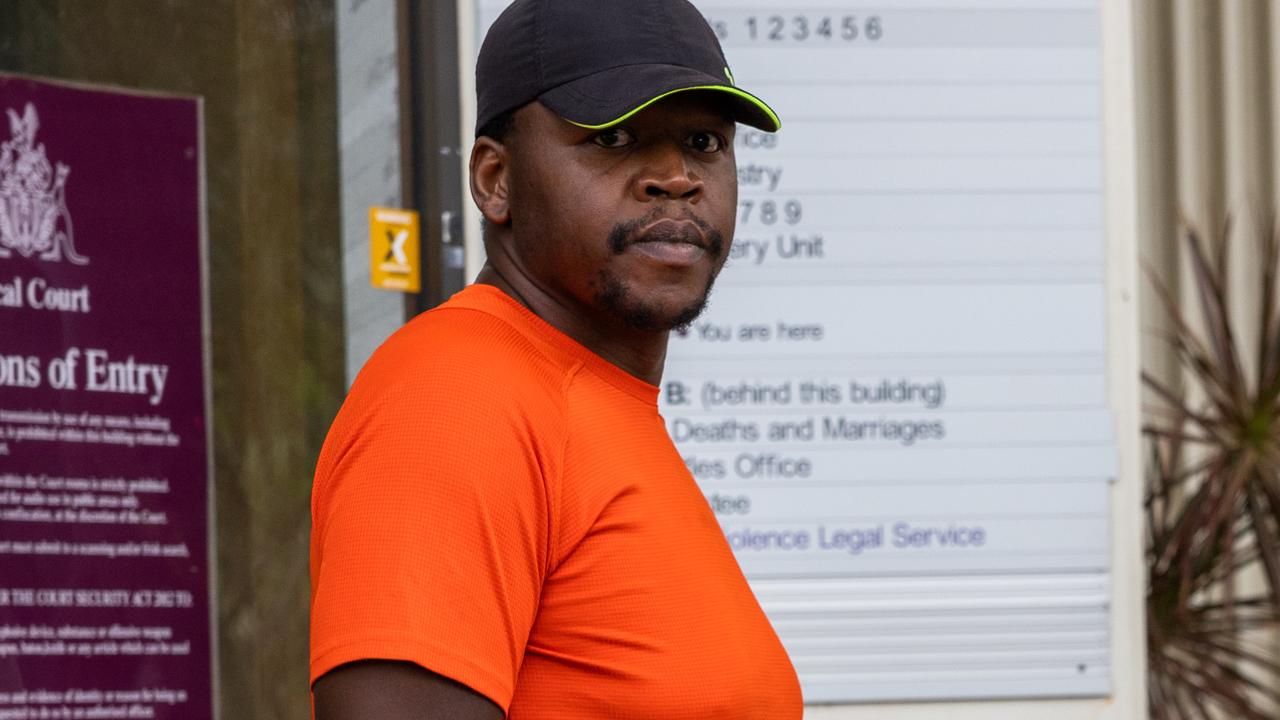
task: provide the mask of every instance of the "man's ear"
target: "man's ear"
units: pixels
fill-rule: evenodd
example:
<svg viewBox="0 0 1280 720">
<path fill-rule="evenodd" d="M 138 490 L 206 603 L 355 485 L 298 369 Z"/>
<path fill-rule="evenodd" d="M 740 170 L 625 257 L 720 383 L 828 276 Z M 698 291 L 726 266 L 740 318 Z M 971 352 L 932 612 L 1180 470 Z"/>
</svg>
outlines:
<svg viewBox="0 0 1280 720">
<path fill-rule="evenodd" d="M 476 138 L 470 158 L 470 187 L 472 198 L 487 222 L 497 225 L 507 225 L 510 221 L 509 186 L 509 155 L 507 146 L 486 136 Z"/>
</svg>

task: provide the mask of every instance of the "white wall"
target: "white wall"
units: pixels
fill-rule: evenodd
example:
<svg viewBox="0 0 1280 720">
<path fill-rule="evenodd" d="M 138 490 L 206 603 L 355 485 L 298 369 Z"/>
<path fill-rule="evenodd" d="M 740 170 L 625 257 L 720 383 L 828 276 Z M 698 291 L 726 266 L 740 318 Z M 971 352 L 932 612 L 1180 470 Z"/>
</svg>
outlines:
<svg viewBox="0 0 1280 720">
<path fill-rule="evenodd" d="M 1120 473 L 1111 487 L 1112 589 L 1112 642 L 1113 695 L 1104 699 L 997 702 L 964 702 L 876 705 L 811 706 L 807 718 L 853 720 L 921 720 L 932 717 L 953 720 L 1035 720 L 1136 719 L 1145 717 L 1144 568 L 1142 553 L 1142 484 L 1138 354 L 1135 153 L 1135 113 L 1133 19 L 1130 3 L 1100 0 L 1103 24 L 1104 108 L 1105 115 L 1106 217 L 1108 248 L 1107 288 L 1108 388 L 1120 458 Z M 458 0 L 460 27 L 459 51 L 462 96 L 464 157 L 468 154 L 474 118 L 474 59 L 476 51 L 476 0 Z M 474 277 L 484 259 L 479 237 L 479 214 L 467 205 L 467 274 Z"/>
</svg>

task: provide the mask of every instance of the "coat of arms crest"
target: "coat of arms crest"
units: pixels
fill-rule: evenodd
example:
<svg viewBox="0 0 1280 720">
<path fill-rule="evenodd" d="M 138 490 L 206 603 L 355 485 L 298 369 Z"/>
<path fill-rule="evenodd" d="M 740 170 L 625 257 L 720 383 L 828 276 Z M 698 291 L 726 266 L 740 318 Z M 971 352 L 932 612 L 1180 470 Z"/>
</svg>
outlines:
<svg viewBox="0 0 1280 720">
<path fill-rule="evenodd" d="M 35 107 L 28 102 L 21 117 L 12 109 L 7 110 L 12 138 L 0 144 L 0 258 L 10 257 L 14 251 L 24 257 L 38 256 L 41 260 L 58 261 L 64 257 L 75 265 L 86 265 L 89 259 L 75 252 L 72 223 L 65 201 L 65 187 L 70 168 L 62 163 L 50 164 L 43 144 L 36 144 L 35 138 L 39 123 Z"/>
</svg>

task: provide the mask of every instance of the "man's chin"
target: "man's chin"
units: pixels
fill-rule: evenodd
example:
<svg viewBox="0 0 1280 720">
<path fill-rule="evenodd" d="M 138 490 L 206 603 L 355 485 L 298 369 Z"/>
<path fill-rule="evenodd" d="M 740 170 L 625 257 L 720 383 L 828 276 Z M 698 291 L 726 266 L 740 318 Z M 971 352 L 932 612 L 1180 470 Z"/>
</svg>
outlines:
<svg viewBox="0 0 1280 720">
<path fill-rule="evenodd" d="M 707 304 L 707 299 L 703 297 L 700 301 L 675 310 L 646 305 L 642 303 L 633 303 L 610 308 L 630 328 L 643 331 L 662 332 L 685 330 L 701 315 Z"/>
<path fill-rule="evenodd" d="M 666 329 L 675 331 L 682 334 L 687 332 L 692 324 L 705 310 L 708 304 L 708 296 L 704 296 L 698 304 L 691 306 L 687 308 L 673 319 L 670 326 Z"/>
<path fill-rule="evenodd" d="M 698 297 L 686 302 L 650 302 L 638 297 L 616 278 L 605 279 L 596 297 L 598 305 L 620 319 L 631 329 L 652 332 L 685 331 L 703 312 L 707 306 L 711 287 L 710 282 Z"/>
</svg>

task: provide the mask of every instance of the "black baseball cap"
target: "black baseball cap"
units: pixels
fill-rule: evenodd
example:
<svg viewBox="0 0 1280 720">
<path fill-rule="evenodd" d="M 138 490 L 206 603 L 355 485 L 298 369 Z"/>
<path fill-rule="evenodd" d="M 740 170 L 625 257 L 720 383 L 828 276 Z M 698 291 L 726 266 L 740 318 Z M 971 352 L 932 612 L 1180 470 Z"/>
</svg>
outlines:
<svg viewBox="0 0 1280 720">
<path fill-rule="evenodd" d="M 478 58 L 476 83 L 478 96 L 477 133 L 498 116 L 537 100 L 571 123 L 595 130 L 618 124 L 651 104 L 678 92 L 701 90 L 725 93 L 737 121 L 771 133 L 781 128 L 777 114 L 759 98 L 737 87 L 715 34 L 699 11 L 686 0 L 516 0 L 497 18 L 485 38 Z"/>
</svg>

